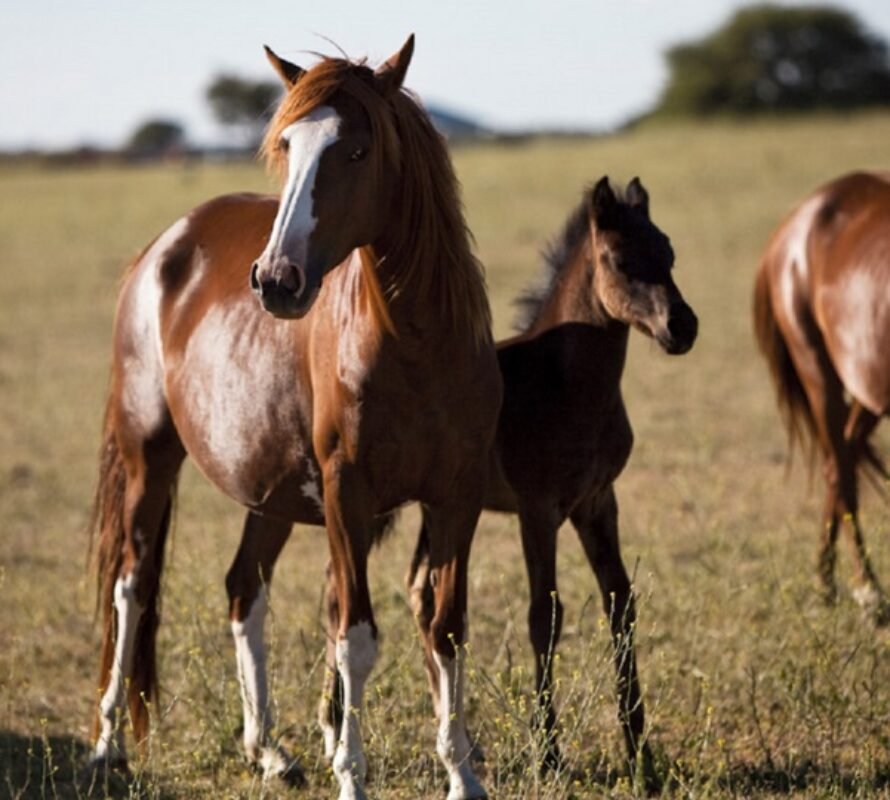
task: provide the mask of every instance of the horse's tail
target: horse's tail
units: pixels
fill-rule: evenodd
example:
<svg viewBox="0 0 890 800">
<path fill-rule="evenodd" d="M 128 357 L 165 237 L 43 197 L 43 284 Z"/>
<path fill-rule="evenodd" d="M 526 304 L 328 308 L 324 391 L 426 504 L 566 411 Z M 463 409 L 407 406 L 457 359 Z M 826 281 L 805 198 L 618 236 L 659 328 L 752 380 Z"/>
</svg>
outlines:
<svg viewBox="0 0 890 800">
<path fill-rule="evenodd" d="M 115 601 L 115 587 L 123 566 L 126 541 L 124 522 L 127 476 L 125 463 L 119 446 L 110 399 L 106 408 L 100 458 L 99 477 L 94 499 L 90 528 L 90 550 L 93 537 L 98 536 L 97 562 L 97 612 L 100 608 L 103 618 L 102 649 L 100 662 L 99 691 L 103 695 L 108 686 L 115 657 L 116 624 Z M 128 697 L 131 721 L 136 741 L 142 743 L 147 736 L 149 719 L 148 703 L 157 699 L 156 636 L 159 620 L 160 580 L 163 563 L 164 546 L 170 523 L 175 492 L 171 491 L 154 547 L 142 556 L 154 562 L 140 566 L 140 579 L 145 596 L 139 598 L 144 603 L 136 632 L 131 671 L 128 684 Z M 93 728 L 93 739 L 98 736 L 100 719 L 97 711 Z"/>
<path fill-rule="evenodd" d="M 760 265 L 755 283 L 753 303 L 754 332 L 760 350 L 767 360 L 775 388 L 780 412 L 788 432 L 789 456 L 797 443 L 803 448 L 812 465 L 817 439 L 816 422 L 802 382 L 793 362 L 786 342 L 778 326 L 774 311 L 766 263 Z"/>
</svg>

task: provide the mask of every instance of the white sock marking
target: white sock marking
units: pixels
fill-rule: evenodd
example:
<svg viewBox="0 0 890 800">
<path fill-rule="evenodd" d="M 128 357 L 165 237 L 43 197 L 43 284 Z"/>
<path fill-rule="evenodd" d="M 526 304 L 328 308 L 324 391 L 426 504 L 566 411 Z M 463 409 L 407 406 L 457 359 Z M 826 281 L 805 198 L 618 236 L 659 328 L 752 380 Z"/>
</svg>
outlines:
<svg viewBox="0 0 890 800">
<path fill-rule="evenodd" d="M 363 622 L 349 628 L 345 638 L 337 641 L 336 648 L 336 660 L 343 686 L 343 708 L 344 714 L 340 737 L 333 763 L 333 770 L 340 784 L 340 800 L 360 800 L 365 797 L 364 784 L 367 768 L 366 760 L 362 749 L 360 719 L 365 684 L 377 658 L 378 646 L 369 623 Z"/>
<path fill-rule="evenodd" d="M 100 702 L 100 732 L 94 751 L 94 760 L 126 759 L 122 716 L 125 707 L 127 682 L 131 674 L 136 631 L 143 609 L 135 600 L 135 574 L 131 572 L 126 578 L 117 578 L 114 589 L 114 602 L 117 624 L 114 658 L 107 688 Z"/>
<path fill-rule="evenodd" d="M 437 751 L 449 774 L 449 787 L 448 800 L 460 800 L 485 797 L 486 793 L 474 775 L 470 762 L 471 748 L 466 731 L 463 713 L 463 650 L 458 647 L 456 660 L 434 651 L 433 656 L 439 670 L 440 707 L 438 711 L 439 727 L 437 738 Z"/>
<path fill-rule="evenodd" d="M 244 621 L 232 620 L 231 626 L 236 649 L 237 672 L 242 695 L 244 722 L 244 745 L 249 759 L 255 763 L 262 762 L 267 741 L 268 732 L 272 724 L 271 712 L 268 706 L 268 695 L 266 675 L 266 656 L 263 638 L 265 618 L 268 606 L 265 587 L 261 587 Z"/>
</svg>

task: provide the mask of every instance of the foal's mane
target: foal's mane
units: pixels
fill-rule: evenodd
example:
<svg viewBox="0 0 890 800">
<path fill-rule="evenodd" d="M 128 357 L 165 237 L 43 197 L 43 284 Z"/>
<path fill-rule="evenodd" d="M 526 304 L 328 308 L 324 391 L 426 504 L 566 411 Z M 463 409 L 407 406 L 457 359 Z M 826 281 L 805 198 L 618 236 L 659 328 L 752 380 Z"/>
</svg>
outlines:
<svg viewBox="0 0 890 800">
<path fill-rule="evenodd" d="M 491 318 L 481 265 L 471 251 L 472 239 L 465 223 L 457 180 L 444 142 L 414 97 L 401 89 L 382 96 L 375 73 L 363 62 L 325 56 L 293 85 L 284 97 L 265 134 L 261 152 L 269 168 L 281 174 L 286 162 L 277 145 L 284 128 L 329 100 L 336 92 L 342 92 L 358 101 L 370 120 L 372 144 L 371 156 L 380 176 L 386 170 L 397 171 L 400 213 L 391 219 L 387 234 L 390 252 L 376 254 L 369 245 L 362 249 L 363 270 L 372 299 L 372 308 L 379 323 L 393 331 L 386 303 L 406 292 L 427 299 L 447 314 L 455 331 L 470 329 L 477 343 L 490 338 Z M 376 266 L 383 260 L 387 261 L 387 279 L 383 286 Z"/>
<path fill-rule="evenodd" d="M 576 261 L 578 251 L 589 239 L 593 223 L 591 216 L 591 210 L 595 185 L 590 185 L 585 189 L 581 200 L 568 217 L 560 234 L 549 241 L 542 251 L 541 256 L 544 264 L 541 276 L 518 296 L 514 303 L 518 310 L 513 326 L 518 333 L 527 332 L 534 324 L 550 299 L 560 288 L 562 279 Z M 617 202 L 618 219 L 622 219 L 621 214 L 629 205 L 624 189 L 613 185 L 612 189 Z"/>
<path fill-rule="evenodd" d="M 589 212 L 592 188 L 587 188 L 582 199 L 566 220 L 561 234 L 551 239 L 542 251 L 541 256 L 544 262 L 543 275 L 521 293 L 513 303 L 518 308 L 513 327 L 517 332 L 525 332 L 533 326 L 547 301 L 559 287 L 560 280 L 571 264 L 578 249 L 590 234 L 590 225 Z"/>
</svg>

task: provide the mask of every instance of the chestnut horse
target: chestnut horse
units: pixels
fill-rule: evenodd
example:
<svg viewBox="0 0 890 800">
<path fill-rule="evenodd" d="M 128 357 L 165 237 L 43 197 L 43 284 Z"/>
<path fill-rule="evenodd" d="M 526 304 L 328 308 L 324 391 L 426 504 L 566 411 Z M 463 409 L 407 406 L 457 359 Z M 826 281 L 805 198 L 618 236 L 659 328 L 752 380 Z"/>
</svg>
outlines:
<svg viewBox="0 0 890 800">
<path fill-rule="evenodd" d="M 377 636 L 367 578 L 367 556 L 388 512 L 406 501 L 419 500 L 430 508 L 430 560 L 435 583 L 433 612 L 423 645 L 438 677 L 438 751 L 449 774 L 451 799 L 485 797 L 467 759 L 470 748 L 463 724 L 461 646 L 465 638 L 468 555 L 481 504 L 501 393 L 483 276 L 471 248 L 446 147 L 417 103 L 401 87 L 413 50 L 413 38 L 375 72 L 364 64 L 328 57 L 307 71 L 267 53 L 288 88 L 263 142 L 267 161 L 285 174 L 281 198 L 238 194 L 218 198 L 190 212 L 151 244 L 128 270 L 119 299 L 96 516 L 99 534 L 100 592 L 105 621 L 95 759 L 99 764 L 125 760 L 122 714 L 127 694 L 137 741 L 146 737 L 148 705 L 156 690 L 154 656 L 160 576 L 174 484 L 186 453 L 218 488 L 248 508 L 242 542 L 226 580 L 244 710 L 244 742 L 248 757 L 270 775 L 298 778 L 298 770 L 270 737 L 271 716 L 264 667 L 263 625 L 272 566 L 295 521 L 327 526 L 336 618 L 332 654 L 343 686 L 345 709 L 333 765 L 342 800 L 365 797 L 366 762 L 359 733 L 363 688 L 377 656 Z"/>
<path fill-rule="evenodd" d="M 533 721 L 544 735 L 544 768 L 556 768 L 560 763 L 552 694 L 552 663 L 562 627 L 563 609 L 557 594 L 556 565 L 557 530 L 566 519 L 571 519 L 598 582 L 613 639 L 619 701 L 619 716 L 632 769 L 638 766 L 649 785 L 656 781 L 650 751 L 644 740 L 644 717 L 633 643 L 635 620 L 633 591 L 620 555 L 614 483 L 630 456 L 633 438 L 620 387 L 631 326 L 657 341 L 668 354 L 686 353 L 697 336 L 697 319 L 671 277 L 675 257 L 668 238 L 650 219 L 648 194 L 638 179 L 631 181 L 623 198 L 616 195 L 605 176 L 587 193 L 546 256 L 549 277 L 545 288 L 531 292 L 519 301 L 525 308 L 521 334 L 499 343 L 497 353 L 504 386 L 504 400 L 489 469 L 485 509 L 518 514 L 531 594 L 528 621 L 536 668 L 537 707 Z M 435 606 L 429 578 L 433 519 L 426 508 L 408 583 L 412 605 L 421 628 L 425 631 L 434 620 Z M 323 705 L 322 718 L 333 713 Z M 337 698 L 336 688 L 325 694 Z"/>
<path fill-rule="evenodd" d="M 789 215 L 773 235 L 760 264 L 754 291 L 754 317 L 757 342 L 768 362 L 792 446 L 796 441 L 822 452 L 827 493 L 818 558 L 818 576 L 826 602 L 833 603 L 838 595 L 834 575 L 837 539 L 842 523 L 851 537 L 857 573 L 853 597 L 878 624 L 890 622 L 890 608 L 869 561 L 858 519 L 857 469 L 872 468 L 885 480 L 889 475 L 869 439 L 881 417 L 890 409 L 890 174 L 857 172 L 840 177 L 820 188 Z"/>
</svg>

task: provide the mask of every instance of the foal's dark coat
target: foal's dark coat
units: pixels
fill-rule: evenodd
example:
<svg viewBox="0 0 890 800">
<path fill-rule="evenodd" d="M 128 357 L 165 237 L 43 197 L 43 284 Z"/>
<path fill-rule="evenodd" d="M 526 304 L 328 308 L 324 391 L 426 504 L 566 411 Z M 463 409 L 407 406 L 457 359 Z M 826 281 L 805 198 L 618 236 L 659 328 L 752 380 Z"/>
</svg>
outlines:
<svg viewBox="0 0 890 800">
<path fill-rule="evenodd" d="M 559 754 L 555 739 L 556 717 L 552 702 L 552 656 L 560 637 L 563 612 L 556 590 L 556 535 L 564 520 L 572 520 L 599 584 L 614 640 L 619 700 L 619 716 L 632 763 L 641 752 L 644 773 L 652 779 L 651 755 L 644 741 L 644 718 L 633 645 L 635 612 L 632 589 L 620 555 L 614 482 L 626 464 L 634 442 L 620 387 L 631 325 L 657 340 L 668 353 L 686 353 L 697 336 L 697 320 L 670 276 L 674 258 L 668 239 L 649 218 L 648 196 L 637 178 L 629 185 L 624 199 L 615 196 L 605 177 L 587 194 L 547 256 L 549 279 L 545 289 L 523 297 L 523 332 L 498 345 L 498 359 L 504 383 L 504 396 L 485 500 L 486 509 L 518 513 L 531 593 L 528 623 L 536 660 L 538 696 L 536 719 L 547 735 L 546 766 L 558 765 Z M 426 564 L 427 530 L 425 522 L 408 579 L 413 603 L 421 628 L 429 624 L 433 599 Z"/>
</svg>

